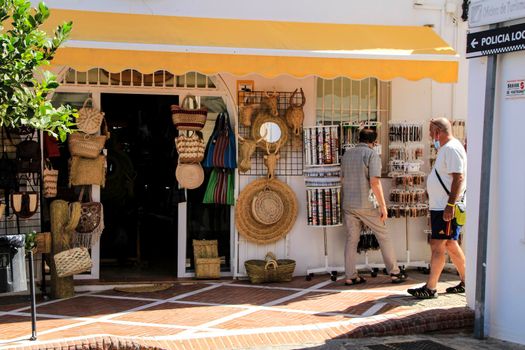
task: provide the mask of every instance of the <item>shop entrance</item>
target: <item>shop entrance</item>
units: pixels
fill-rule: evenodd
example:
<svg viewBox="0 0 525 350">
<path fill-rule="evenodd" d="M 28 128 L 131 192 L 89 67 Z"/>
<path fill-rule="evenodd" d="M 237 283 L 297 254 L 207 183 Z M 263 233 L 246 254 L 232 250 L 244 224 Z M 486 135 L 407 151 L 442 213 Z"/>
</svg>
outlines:
<svg viewBox="0 0 525 350">
<path fill-rule="evenodd" d="M 171 122 L 170 105 L 178 103 L 178 96 L 101 93 L 101 108 L 104 112 L 112 136 L 106 145 L 108 163 L 106 185 L 101 191 L 101 200 L 104 206 L 105 231 L 101 238 L 100 265 L 100 279 L 108 281 L 113 280 L 155 280 L 177 277 L 178 197 L 178 185 L 174 175 L 177 162 L 177 154 L 174 149 L 175 130 Z"/>
</svg>

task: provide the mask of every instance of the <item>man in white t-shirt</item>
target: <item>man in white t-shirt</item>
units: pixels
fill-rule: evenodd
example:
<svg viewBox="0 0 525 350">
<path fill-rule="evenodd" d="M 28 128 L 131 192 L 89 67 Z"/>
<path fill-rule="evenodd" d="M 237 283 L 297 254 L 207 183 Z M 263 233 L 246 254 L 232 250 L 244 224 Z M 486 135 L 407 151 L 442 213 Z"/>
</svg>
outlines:
<svg viewBox="0 0 525 350">
<path fill-rule="evenodd" d="M 431 215 L 431 223 L 432 233 L 430 245 L 432 253 L 430 266 L 431 270 L 426 284 L 422 287 L 408 290 L 409 293 L 417 298 L 423 299 L 434 298 L 438 296 L 436 287 L 441 273 L 445 265 L 445 253 L 447 252 L 460 275 L 461 281 L 458 285 L 446 289 L 446 293 L 461 293 L 465 291 L 464 285 L 465 271 L 465 257 L 458 240 L 461 229 L 454 218 L 455 203 L 464 197 L 466 186 L 467 157 L 464 146 L 453 136 L 451 123 L 446 118 L 439 118 L 430 120 L 429 132 L 435 147 L 438 151 L 436 160 L 427 180 L 427 190 L 429 198 L 429 207 Z"/>
</svg>

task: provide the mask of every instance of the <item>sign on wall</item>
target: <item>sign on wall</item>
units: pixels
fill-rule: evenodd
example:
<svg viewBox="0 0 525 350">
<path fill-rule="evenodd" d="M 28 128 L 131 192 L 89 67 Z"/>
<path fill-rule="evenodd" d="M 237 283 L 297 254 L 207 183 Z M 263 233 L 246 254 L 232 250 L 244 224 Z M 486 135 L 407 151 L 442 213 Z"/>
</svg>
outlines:
<svg viewBox="0 0 525 350">
<path fill-rule="evenodd" d="M 473 33 L 469 33 L 467 36 L 467 42 L 466 57 L 469 58 L 484 56 L 488 55 L 506 53 L 516 51 L 525 50 L 525 24 L 520 24 L 512 26 Z"/>
<path fill-rule="evenodd" d="M 469 26 L 471 28 L 489 24 L 493 24 L 507 21 L 520 18 L 525 18 L 525 1 L 521 0 L 472 0 L 469 9 Z"/>
<path fill-rule="evenodd" d="M 510 80 L 506 81 L 506 85 L 505 98 L 525 98 L 525 79 L 521 79 L 519 80 Z"/>
</svg>

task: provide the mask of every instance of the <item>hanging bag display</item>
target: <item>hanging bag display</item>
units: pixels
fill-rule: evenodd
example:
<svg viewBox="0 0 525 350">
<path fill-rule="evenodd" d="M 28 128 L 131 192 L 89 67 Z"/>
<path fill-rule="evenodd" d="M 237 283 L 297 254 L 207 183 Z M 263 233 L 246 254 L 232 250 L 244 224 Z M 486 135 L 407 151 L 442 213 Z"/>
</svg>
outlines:
<svg viewBox="0 0 525 350">
<path fill-rule="evenodd" d="M 104 113 L 94 107 L 87 107 L 88 102 L 92 102 L 90 103 L 93 104 L 92 98 L 89 98 L 84 101 L 83 106 L 78 112 L 77 125 L 78 130 L 87 134 L 96 134 L 100 129 L 101 124 L 104 117 Z"/>
<path fill-rule="evenodd" d="M 214 129 L 208 141 L 206 148 L 205 154 L 205 158 L 203 164 L 204 167 L 209 168 L 214 167 L 213 162 L 214 153 L 215 151 L 216 139 L 218 136 L 220 126 L 224 121 L 224 116 L 221 112 L 217 117 L 215 122 Z"/>
<path fill-rule="evenodd" d="M 203 200 L 203 204 L 221 204 L 234 205 L 234 176 L 232 170 L 214 168 L 211 173 L 208 182 Z"/>
<path fill-rule="evenodd" d="M 178 153 L 179 159 L 179 163 L 186 164 L 196 163 L 200 163 L 204 158 L 205 144 L 202 138 L 198 134 L 194 132 L 191 136 L 182 135 L 178 136 L 175 140 L 176 148 Z"/>
<path fill-rule="evenodd" d="M 38 208 L 38 193 L 34 191 L 30 191 L 28 192 L 15 192 L 10 195 L 11 204 L 13 211 L 17 216 L 18 218 L 27 219 L 33 216 L 37 212 Z"/>
<path fill-rule="evenodd" d="M 197 101 L 194 95 L 187 95 L 182 101 L 180 105 L 171 105 L 172 121 L 175 127 L 179 130 L 201 130 L 204 126 L 206 122 L 207 116 L 207 108 L 203 107 L 201 108 L 197 108 Z M 191 100 L 193 103 L 193 109 L 185 105 Z"/>
<path fill-rule="evenodd" d="M 55 158 L 60 157 L 60 152 L 57 138 L 51 135 L 46 132 L 45 131 L 43 135 L 44 143 L 44 154 L 45 158 Z"/>
<path fill-rule="evenodd" d="M 233 169 L 237 167 L 236 160 L 237 151 L 236 150 L 236 140 L 235 135 L 231 126 L 229 115 L 226 113 L 225 119 L 228 137 L 228 145 L 225 154 L 224 165 L 225 163 L 225 168 Z"/>
<path fill-rule="evenodd" d="M 16 164 L 18 173 L 39 173 L 41 169 L 41 154 L 40 147 L 39 143 L 33 140 L 31 136 L 28 136 L 25 140 L 16 145 Z"/>
<path fill-rule="evenodd" d="M 106 167 L 105 169 L 106 157 L 103 155 L 99 155 L 96 159 L 91 159 L 73 156 L 70 160 L 69 186 L 92 185 L 99 185 L 104 188 L 105 183 L 105 179 Z"/>
<path fill-rule="evenodd" d="M 102 203 L 93 201 L 92 196 L 91 187 L 89 190 L 89 201 L 84 203 L 84 187 L 82 187 L 79 197 L 79 201 L 81 204 L 80 218 L 74 234 L 74 246 L 81 247 L 90 248 L 98 242 L 104 229 L 103 207 Z"/>
<path fill-rule="evenodd" d="M 43 172 L 43 194 L 44 198 L 52 198 L 56 197 L 57 193 L 58 170 L 53 169 L 51 162 L 47 159 Z"/>
<path fill-rule="evenodd" d="M 102 129 L 103 130 L 101 135 L 92 135 L 82 132 L 77 132 L 70 135 L 68 139 L 68 144 L 70 152 L 72 156 L 76 156 L 93 159 L 99 156 L 104 147 L 106 140 L 109 139 L 109 134 L 106 123 L 104 117 L 103 119 L 104 125 Z"/>
</svg>

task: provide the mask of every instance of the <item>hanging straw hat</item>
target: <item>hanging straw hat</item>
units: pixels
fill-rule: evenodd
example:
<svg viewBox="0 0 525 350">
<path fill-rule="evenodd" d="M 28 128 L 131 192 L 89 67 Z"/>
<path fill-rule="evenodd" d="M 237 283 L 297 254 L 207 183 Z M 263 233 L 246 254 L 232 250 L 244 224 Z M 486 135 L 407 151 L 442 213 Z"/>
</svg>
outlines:
<svg viewBox="0 0 525 350">
<path fill-rule="evenodd" d="M 200 163 L 195 164 L 178 164 L 176 170 L 176 177 L 181 187 L 188 189 L 194 189 L 200 187 L 204 180 L 204 172 L 202 167 Z"/>
<path fill-rule="evenodd" d="M 266 178 L 261 178 L 250 183 L 242 190 L 238 198 L 235 214 L 235 218 L 236 226 L 240 234 L 250 241 L 261 244 L 265 244 L 274 242 L 282 238 L 291 230 L 295 223 L 297 215 L 297 200 L 295 194 L 288 185 L 276 179 L 269 180 Z M 279 203 L 282 203 L 282 209 L 279 209 Z M 269 222 L 275 221 L 272 223 L 264 223 L 260 221 Z M 280 199 L 275 199 L 275 195 Z"/>
</svg>

